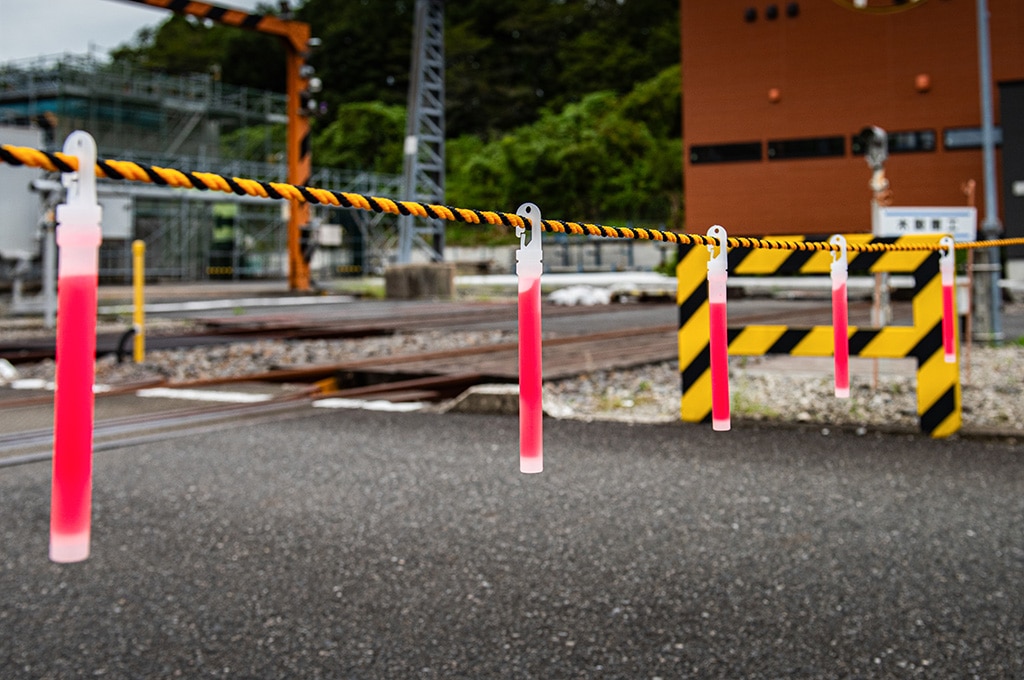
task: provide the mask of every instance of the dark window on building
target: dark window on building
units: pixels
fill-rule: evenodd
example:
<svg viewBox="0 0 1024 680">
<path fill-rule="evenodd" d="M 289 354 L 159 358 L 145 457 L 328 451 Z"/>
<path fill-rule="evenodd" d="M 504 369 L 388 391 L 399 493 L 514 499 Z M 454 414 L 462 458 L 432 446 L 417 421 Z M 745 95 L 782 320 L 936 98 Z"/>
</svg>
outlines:
<svg viewBox="0 0 1024 680">
<path fill-rule="evenodd" d="M 775 20 L 778 16 L 778 9 L 777 5 L 771 4 L 766 7 L 765 12 L 765 18 L 769 20 Z"/>
<path fill-rule="evenodd" d="M 982 147 L 982 130 L 978 127 L 972 128 L 954 128 L 946 129 L 943 133 L 943 142 L 944 148 L 948 150 L 967 149 L 977 149 Z M 999 147 L 1002 143 L 1002 131 L 1000 127 L 994 127 L 994 144 Z"/>
<path fill-rule="evenodd" d="M 720 163 L 750 161 L 760 161 L 762 157 L 762 147 L 760 142 L 735 143 L 710 145 L 694 145 L 690 147 L 690 164 Z"/>
<path fill-rule="evenodd" d="M 916 130 L 912 131 L 887 132 L 888 153 L 932 152 L 937 149 L 937 133 L 933 130 Z M 851 140 L 851 150 L 854 156 L 862 156 L 865 152 L 864 143 L 859 135 L 852 135 Z"/>
<path fill-rule="evenodd" d="M 841 136 L 833 136 L 829 137 L 805 138 L 782 140 L 768 140 L 768 160 L 776 160 L 841 156 L 845 155 L 845 138 Z"/>
<path fill-rule="evenodd" d="M 744 21 L 748 23 L 756 22 L 757 18 L 757 11 L 754 7 L 749 7 L 744 10 Z"/>
</svg>

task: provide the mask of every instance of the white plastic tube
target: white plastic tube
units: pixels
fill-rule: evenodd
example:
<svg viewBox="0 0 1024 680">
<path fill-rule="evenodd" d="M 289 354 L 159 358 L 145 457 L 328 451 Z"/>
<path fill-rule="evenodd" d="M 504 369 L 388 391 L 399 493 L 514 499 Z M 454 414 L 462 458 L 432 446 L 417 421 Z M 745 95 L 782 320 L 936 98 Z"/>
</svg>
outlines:
<svg viewBox="0 0 1024 680">
<path fill-rule="evenodd" d="M 731 429 L 730 400 L 728 373 L 728 345 L 726 300 L 727 302 L 727 233 L 723 227 L 716 225 L 709 229 L 708 237 L 716 240 L 717 246 L 709 243 L 708 279 L 710 335 L 709 339 L 711 380 L 712 386 L 712 426 L 715 431 L 726 431 Z"/>
<path fill-rule="evenodd" d="M 832 306 L 834 349 L 834 384 L 835 396 L 839 398 L 849 398 L 850 392 L 848 318 L 848 256 L 846 239 L 841 235 L 834 235 L 829 242 L 839 249 L 832 252 L 833 258 L 830 269 L 832 289 Z"/>
<path fill-rule="evenodd" d="M 78 172 L 64 174 L 63 181 L 67 191 L 66 202 L 56 208 L 56 240 L 59 248 L 54 443 L 49 556 L 54 562 L 73 562 L 85 560 L 89 556 L 91 521 L 92 459 L 94 411 L 93 383 L 95 363 L 98 263 L 98 252 L 101 240 L 101 209 L 97 201 L 95 177 L 96 143 L 86 132 L 76 131 L 67 138 L 63 151 L 78 158 Z"/>
</svg>

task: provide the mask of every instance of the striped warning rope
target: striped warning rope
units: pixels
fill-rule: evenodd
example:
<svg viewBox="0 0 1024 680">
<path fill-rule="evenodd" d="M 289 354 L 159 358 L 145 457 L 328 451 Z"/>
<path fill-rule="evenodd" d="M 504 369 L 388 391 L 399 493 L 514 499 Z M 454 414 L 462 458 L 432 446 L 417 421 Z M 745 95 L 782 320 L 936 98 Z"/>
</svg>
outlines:
<svg viewBox="0 0 1024 680">
<path fill-rule="evenodd" d="M 295 200 L 329 206 L 458 222 L 530 229 L 530 223 L 513 213 L 477 210 L 411 201 L 403 201 L 349 192 L 342 192 L 278 182 L 266 182 L 205 172 L 191 172 L 128 161 L 99 159 L 96 164 L 96 176 L 113 180 L 146 182 L 162 186 L 222 192 L 271 199 Z M 630 228 L 545 219 L 541 224 L 542 231 L 562 234 L 665 242 L 686 245 L 718 245 L 716 241 L 700 234 L 690 234 L 647 228 Z M 39 168 L 52 172 L 75 172 L 78 168 L 77 158 L 60 152 L 47 152 L 32 148 L 2 144 L 0 148 L 0 163 Z M 803 251 L 836 251 L 839 247 L 828 241 L 772 239 L 745 237 L 727 237 L 727 247 Z M 848 242 L 848 252 L 931 251 L 942 249 L 938 244 L 925 242 L 872 242 Z M 1024 237 L 954 244 L 956 249 L 967 249 L 1024 245 Z"/>
</svg>

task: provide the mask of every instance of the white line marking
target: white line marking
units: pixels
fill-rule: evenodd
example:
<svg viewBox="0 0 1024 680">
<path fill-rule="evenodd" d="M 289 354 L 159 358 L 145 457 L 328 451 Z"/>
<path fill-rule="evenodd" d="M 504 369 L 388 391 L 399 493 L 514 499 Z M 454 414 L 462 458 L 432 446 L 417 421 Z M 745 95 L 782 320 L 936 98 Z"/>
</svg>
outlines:
<svg viewBox="0 0 1024 680">
<path fill-rule="evenodd" d="M 138 389 L 136 395 L 142 397 L 151 397 L 218 402 L 241 403 L 253 403 L 271 400 L 271 395 L 238 392 L 220 391 L 211 391 L 191 389 L 159 388 Z"/>
<path fill-rule="evenodd" d="M 378 411 L 401 412 L 408 412 L 420 410 L 427 405 L 421 402 L 410 402 L 396 403 L 383 400 L 367 400 L 336 398 L 328 398 L 312 402 L 314 407 L 325 408 L 335 408 L 360 409 Z"/>
</svg>

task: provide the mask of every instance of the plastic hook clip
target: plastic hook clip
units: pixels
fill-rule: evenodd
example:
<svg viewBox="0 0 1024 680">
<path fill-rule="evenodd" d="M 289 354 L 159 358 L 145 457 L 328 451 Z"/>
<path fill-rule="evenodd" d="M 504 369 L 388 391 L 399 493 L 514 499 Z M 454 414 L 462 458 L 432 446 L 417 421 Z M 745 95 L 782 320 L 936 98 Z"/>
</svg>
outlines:
<svg viewBox="0 0 1024 680">
<path fill-rule="evenodd" d="M 540 276 L 543 270 L 542 259 L 542 223 L 540 209 L 534 203 L 524 203 L 517 210 L 517 216 L 529 221 L 532 229 L 528 229 L 524 226 L 516 226 L 515 233 L 520 240 L 520 248 L 516 250 L 516 273 L 521 276 Z"/>
</svg>

